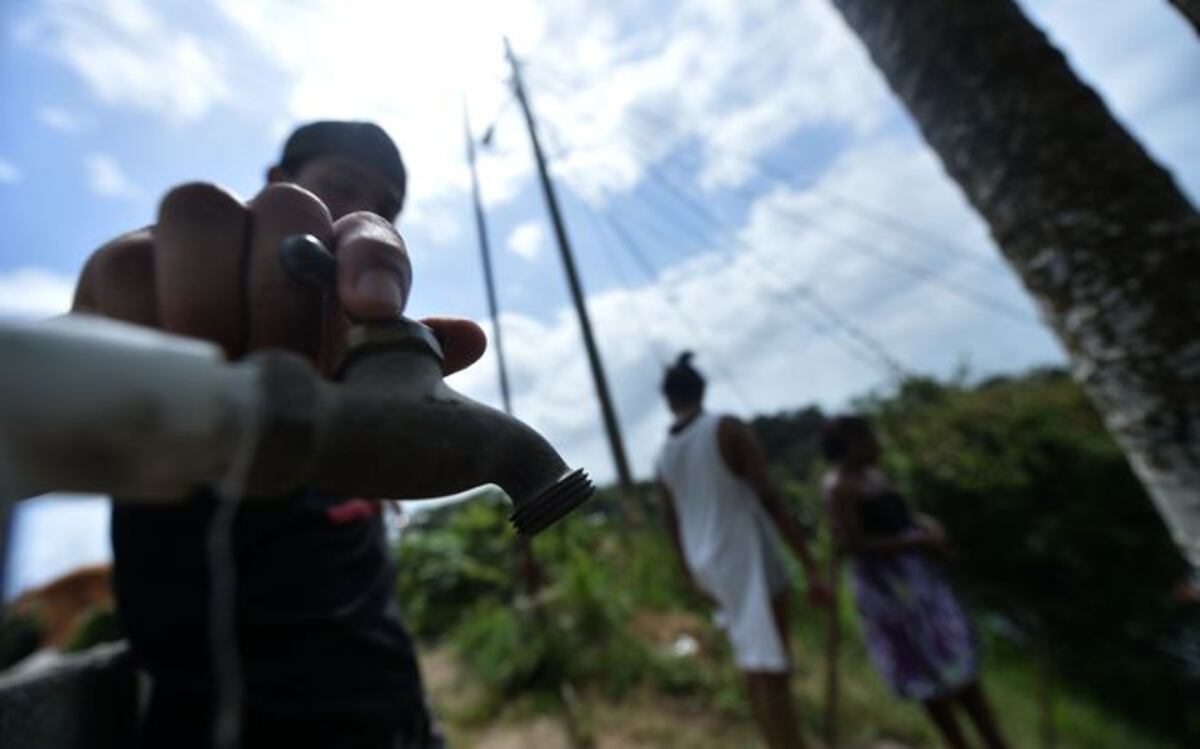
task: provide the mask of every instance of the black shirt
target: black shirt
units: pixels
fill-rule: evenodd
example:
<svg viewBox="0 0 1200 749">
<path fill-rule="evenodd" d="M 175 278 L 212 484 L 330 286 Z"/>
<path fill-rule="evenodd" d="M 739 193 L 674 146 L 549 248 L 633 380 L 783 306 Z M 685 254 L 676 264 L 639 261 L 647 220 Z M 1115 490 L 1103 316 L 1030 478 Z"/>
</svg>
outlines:
<svg viewBox="0 0 1200 749">
<path fill-rule="evenodd" d="M 913 526 L 912 514 L 903 495 L 893 489 L 885 488 L 861 496 L 858 502 L 859 525 L 862 532 L 872 536 L 885 537 L 899 535 Z"/>
<path fill-rule="evenodd" d="M 357 726 L 413 738 L 428 736 L 430 728 L 413 645 L 399 618 L 393 591 L 394 574 L 379 512 L 337 521 L 328 510 L 331 500 L 309 492 L 282 502 L 249 501 L 239 508 L 232 533 L 236 570 L 236 615 L 247 732 L 270 737 L 270 725 L 295 727 L 323 722 Z M 202 493 L 186 505 L 122 505 L 114 507 L 112 521 L 116 595 L 121 618 L 138 658 L 154 678 L 155 686 L 147 726 L 192 724 L 211 731 L 214 692 L 208 629 L 210 592 L 206 543 L 216 501 Z"/>
</svg>

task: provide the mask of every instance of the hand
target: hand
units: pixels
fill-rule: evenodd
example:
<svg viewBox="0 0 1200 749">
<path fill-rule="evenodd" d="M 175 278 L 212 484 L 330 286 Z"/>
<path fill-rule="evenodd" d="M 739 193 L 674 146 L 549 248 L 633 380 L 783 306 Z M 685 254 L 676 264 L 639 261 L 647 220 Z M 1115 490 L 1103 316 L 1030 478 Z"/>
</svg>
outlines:
<svg viewBox="0 0 1200 749">
<path fill-rule="evenodd" d="M 156 225 L 123 236 L 97 250 L 86 263 L 77 288 L 73 311 L 88 312 L 210 341 L 220 346 L 231 360 L 263 348 L 282 348 L 303 354 L 329 375 L 337 348 L 353 317 L 365 320 L 387 320 L 404 310 L 413 274 L 404 242 L 388 221 L 367 212 L 351 213 L 335 222 L 319 199 L 294 184 L 272 183 L 246 205 L 216 185 L 193 183 L 172 189 L 161 201 Z M 337 299 L 325 300 L 320 293 L 288 277 L 279 258 L 281 239 L 295 233 L 312 233 L 334 252 L 338 262 Z M 423 321 L 437 333 L 445 353 L 444 371 L 448 374 L 470 365 L 482 355 L 487 342 L 481 328 L 466 320 L 435 318 Z"/>
</svg>

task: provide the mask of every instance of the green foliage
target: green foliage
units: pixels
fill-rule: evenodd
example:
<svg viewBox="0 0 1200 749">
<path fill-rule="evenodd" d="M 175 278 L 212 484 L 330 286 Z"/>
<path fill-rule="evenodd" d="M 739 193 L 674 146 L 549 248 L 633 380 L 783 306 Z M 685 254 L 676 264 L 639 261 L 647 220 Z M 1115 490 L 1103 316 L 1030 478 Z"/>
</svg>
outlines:
<svg viewBox="0 0 1200 749">
<path fill-rule="evenodd" d="M 124 634 L 117 615 L 111 608 L 93 607 L 86 612 L 82 620 L 71 635 L 65 648 L 65 652 L 75 652 L 85 650 L 101 643 L 118 641 L 123 638 Z"/>
<path fill-rule="evenodd" d="M 895 394 L 863 400 L 857 406 L 872 415 L 885 441 L 887 470 L 922 510 L 940 518 L 959 551 L 952 571 L 990 641 L 984 680 L 1017 746 L 1036 744 L 1035 639 L 1049 645 L 1059 697 L 1054 708 L 1063 747 L 1157 747 L 1143 729 L 1174 737 L 1186 736 L 1189 699 L 1194 704 L 1200 667 L 1194 654 L 1197 612 L 1174 602 L 1170 592 L 1187 571 L 1146 495 L 1080 389 L 1061 373 L 1047 371 L 984 383 L 909 381 Z M 534 604 L 516 601 L 514 537 L 506 521 L 507 503 L 476 501 L 440 511 L 407 533 L 398 553 L 400 599 L 415 632 L 425 637 L 446 635 L 468 669 L 494 696 L 555 695 L 562 681 L 617 697 L 645 688 L 697 702 L 722 715 L 748 717 L 740 679 L 723 639 L 685 589 L 653 501 L 638 505 L 647 525 L 636 528 L 611 489 L 532 545 L 547 583 Z M 855 742 L 890 736 L 919 744 L 933 742 L 931 728 L 914 706 L 891 699 L 869 667 L 847 595 L 840 615 L 846 628 L 843 714 L 856 716 Z M 818 488 L 820 412 L 809 409 L 753 421 L 772 464 L 772 473 L 801 517 L 816 528 L 823 516 Z M 798 692 L 804 716 L 819 715 L 825 623 L 796 595 L 794 599 Z M 702 645 L 699 655 L 679 658 L 639 627 L 646 614 L 691 616 Z M 828 559 L 829 534 L 819 534 L 815 549 Z"/>
<path fill-rule="evenodd" d="M 491 496 L 466 502 L 443 510 L 407 530 L 396 554 L 398 572 L 396 586 L 410 628 L 418 637 L 429 638 L 447 635 L 471 608 L 509 602 L 513 596 L 516 565 L 513 535 L 505 531 L 508 503 L 497 493 Z"/>
<path fill-rule="evenodd" d="M 954 569 L 961 590 L 980 608 L 998 615 L 1022 639 L 1045 638 L 1056 670 L 1070 687 L 1095 694 L 1115 711 L 1178 735 L 1184 731 L 1188 700 L 1196 698 L 1195 674 L 1167 652 L 1200 620 L 1174 602 L 1171 592 L 1188 572 L 1152 504 L 1080 388 L 1063 373 L 1042 370 L 1020 379 L 998 379 L 974 388 L 923 381 L 908 383 L 895 396 L 867 403 L 883 433 L 888 470 L 921 509 L 942 520 L 959 552 Z"/>
<path fill-rule="evenodd" d="M 10 611 L 0 621 L 0 670 L 6 669 L 13 665 L 38 649 L 41 639 L 41 625 L 37 615 L 30 613 L 17 613 Z"/>
</svg>

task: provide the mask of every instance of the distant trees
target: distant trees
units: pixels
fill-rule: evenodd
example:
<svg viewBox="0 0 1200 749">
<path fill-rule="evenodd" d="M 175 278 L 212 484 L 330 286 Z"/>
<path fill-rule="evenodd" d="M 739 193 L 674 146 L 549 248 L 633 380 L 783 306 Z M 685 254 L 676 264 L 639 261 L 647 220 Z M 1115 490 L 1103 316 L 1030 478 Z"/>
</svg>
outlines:
<svg viewBox="0 0 1200 749">
<path fill-rule="evenodd" d="M 959 553 L 951 566 L 963 592 L 981 609 L 999 618 L 1010 632 L 1034 645 L 1074 691 L 1090 692 L 1112 709 L 1179 735 L 1200 726 L 1186 726 L 1188 701 L 1200 699 L 1200 674 L 1187 674 L 1200 666 L 1173 652 L 1185 641 L 1187 629 L 1200 626 L 1200 609 L 1176 601 L 1172 593 L 1188 572 L 1140 484 L 1082 390 L 1063 372 L 1045 371 L 971 387 L 917 381 L 904 386 L 897 395 L 868 405 L 887 440 L 886 460 L 891 473 L 922 509 L 941 519 Z"/>
<path fill-rule="evenodd" d="M 1067 349 L 1073 373 L 1094 400 L 1192 565 L 1200 569 L 1200 217 L 1172 179 L 1113 118 L 1100 98 L 1074 75 L 1060 52 L 1027 20 L 1013 0 L 831 0 L 853 28 L 947 170 L 988 223 L 996 243 L 1038 303 L 1045 320 Z M 1176 0 L 1176 5 L 1194 21 L 1199 17 L 1195 0 Z"/>
<path fill-rule="evenodd" d="M 1085 393 L 1064 371 L 1044 370 L 993 379 L 978 385 L 910 379 L 895 394 L 865 398 L 855 406 L 873 419 L 884 440 L 886 470 L 919 508 L 943 521 L 957 553 L 949 569 L 984 624 L 1037 653 L 1049 673 L 1073 692 L 1089 692 L 1111 711 L 1175 737 L 1200 730 L 1200 724 L 1189 724 L 1189 706 L 1200 700 L 1200 657 L 1194 632 L 1200 631 L 1200 606 L 1177 600 L 1174 593 L 1189 571 L 1134 473 Z M 815 450 L 820 430 L 821 412 L 809 409 L 755 419 L 753 424 L 778 476 L 804 477 L 803 510 L 813 513 L 822 462 Z"/>
</svg>

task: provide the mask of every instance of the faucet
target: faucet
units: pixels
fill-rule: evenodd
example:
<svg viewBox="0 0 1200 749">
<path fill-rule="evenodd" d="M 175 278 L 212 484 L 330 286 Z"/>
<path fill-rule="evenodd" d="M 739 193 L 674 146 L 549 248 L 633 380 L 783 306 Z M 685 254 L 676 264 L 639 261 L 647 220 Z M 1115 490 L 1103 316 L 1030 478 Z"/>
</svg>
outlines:
<svg viewBox="0 0 1200 749">
<path fill-rule="evenodd" d="M 383 322 L 355 321 L 346 336 L 333 381 L 323 378 L 308 360 L 287 351 L 266 350 L 229 364 L 212 345 L 97 317 L 70 315 L 40 324 L 0 323 L 0 347 L 6 367 L 0 368 L 0 504 L 47 491 L 108 493 L 121 502 L 180 500 L 198 485 L 218 483 L 238 465 L 240 446 L 249 445 L 252 457 L 243 484 L 248 501 L 286 496 L 293 489 L 310 485 L 337 495 L 417 499 L 445 496 L 491 482 L 505 491 L 514 505 L 510 520 L 520 535 L 532 536 L 561 519 L 592 496 L 595 489 L 583 469 L 571 470 L 543 436 L 517 419 L 456 393 L 442 380 L 442 349 L 431 328 L 402 316 Z M 330 290 L 336 271 L 333 258 L 314 237 L 298 236 L 285 240 L 281 258 L 294 277 Z"/>
<path fill-rule="evenodd" d="M 515 506 L 510 519 L 518 532 L 529 537 L 552 525 L 593 495 L 594 488 L 583 469 L 571 470 L 541 434 L 511 416 L 461 395 L 442 381 L 442 348 L 429 327 L 401 316 L 386 322 L 358 323 L 349 330 L 335 382 L 324 381 L 306 361 L 291 353 L 272 351 L 252 356 L 262 372 L 266 419 L 248 484 L 252 492 L 276 493 L 307 484 L 337 495 L 396 496 L 413 499 L 448 495 L 487 483 L 501 487 Z"/>
</svg>

